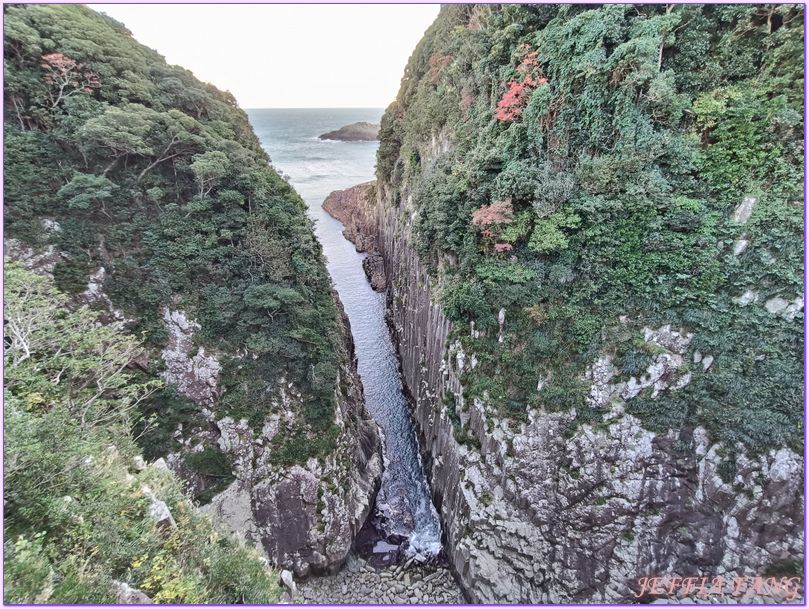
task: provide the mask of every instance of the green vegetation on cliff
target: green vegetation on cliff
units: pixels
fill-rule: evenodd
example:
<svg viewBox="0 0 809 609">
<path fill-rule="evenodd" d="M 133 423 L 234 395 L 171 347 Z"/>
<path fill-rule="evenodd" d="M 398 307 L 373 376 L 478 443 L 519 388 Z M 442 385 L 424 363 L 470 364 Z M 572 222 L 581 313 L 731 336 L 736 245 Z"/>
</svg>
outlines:
<svg viewBox="0 0 809 609">
<path fill-rule="evenodd" d="M 333 451 L 337 379 L 343 345 L 339 314 L 322 255 L 300 196 L 274 171 L 236 100 L 136 42 L 120 23 L 80 5 L 8 5 L 4 7 L 4 166 L 6 251 L 24 259 L 41 277 L 28 276 L 17 266 L 6 267 L 6 286 L 14 278 L 25 310 L 55 324 L 37 327 L 35 344 L 14 347 L 6 314 L 6 601 L 11 602 L 111 602 L 111 580 L 126 581 L 161 602 L 272 603 L 279 590 L 254 553 L 217 534 L 181 494 L 176 478 L 150 467 L 128 480 L 133 455 L 141 453 L 150 461 L 171 452 L 182 453 L 200 501 L 232 482 L 231 457 L 218 452 L 214 420 L 246 418 L 258 428 L 287 392 L 295 423 L 284 423 L 271 448 L 285 465 Z M 214 415 L 202 416 L 214 406 L 159 378 L 167 370 L 161 355 L 170 338 L 164 316 L 178 310 L 197 323 L 189 358 L 203 349 L 221 364 L 220 378 L 202 380 L 216 394 Z M 154 529 L 143 484 L 168 505 L 179 527 L 167 533 Z M 180 424 L 186 444 L 175 438 Z"/>
<path fill-rule="evenodd" d="M 84 307 L 69 312 L 69 301 L 47 278 L 25 271 L 19 263 L 5 265 L 4 318 L 6 325 L 4 417 L 5 482 L 4 487 L 4 602 L 9 603 L 115 603 L 114 582 L 124 582 L 160 603 L 265 603 L 277 601 L 280 593 L 276 578 L 259 559 L 258 552 L 216 531 L 208 517 L 202 517 L 180 491 L 180 482 L 171 472 L 150 467 L 139 472 L 132 458 L 140 452 L 129 433 L 140 402 L 160 388 L 161 382 L 127 369 L 143 348 L 120 324 L 99 324 L 99 314 Z M 176 525 L 160 524 L 152 515 L 153 497 L 165 503 Z"/>
<path fill-rule="evenodd" d="M 127 329 L 143 338 L 154 355 L 167 344 L 168 334 L 161 311 L 180 309 L 202 326 L 194 333 L 194 344 L 219 355 L 225 391 L 218 404 L 217 416 L 247 417 L 260 427 L 281 385 L 292 383 L 301 392 L 299 426 L 288 433 L 325 437 L 333 421 L 340 340 L 338 315 L 321 252 L 302 200 L 274 170 L 233 97 L 195 79 L 186 69 L 167 65 L 159 54 L 137 43 L 120 23 L 79 5 L 22 5 L 5 7 L 5 233 L 38 251 L 52 245 L 61 253 L 53 271 L 58 288 L 73 295 L 87 290 L 88 276 L 104 268 L 103 292 L 130 323 Z M 178 423 L 194 422 L 199 409 L 169 385 L 143 404 L 144 414 L 158 414 L 160 426 L 140 438 L 148 459 L 176 448 L 171 437 Z M 149 375 L 160 373 L 160 356 L 149 358 Z"/>
<path fill-rule="evenodd" d="M 412 194 L 415 210 L 414 244 L 427 270 L 438 278 L 443 312 L 457 324 L 456 338 L 482 362 L 464 381 L 472 396 L 486 392 L 504 415 L 520 418 L 528 406 L 577 410 L 580 421 L 600 421 L 601 411 L 588 406 L 584 370 L 603 354 L 611 355 L 620 378 L 642 377 L 656 354 L 641 330 L 668 325 L 693 334 L 680 373 L 692 375 L 686 387 L 652 397 L 651 388 L 628 400 L 626 408 L 656 431 L 702 424 L 731 448 L 739 441 L 755 451 L 789 443 L 800 451 L 803 434 L 803 8 L 797 5 L 566 5 L 445 6 L 410 59 L 397 100 L 387 110 L 381 126 L 377 177 L 396 205 Z M 498 313 L 505 308 L 504 341 L 498 343 Z M 470 337 L 469 322 L 485 333 L 479 338 Z"/>
</svg>

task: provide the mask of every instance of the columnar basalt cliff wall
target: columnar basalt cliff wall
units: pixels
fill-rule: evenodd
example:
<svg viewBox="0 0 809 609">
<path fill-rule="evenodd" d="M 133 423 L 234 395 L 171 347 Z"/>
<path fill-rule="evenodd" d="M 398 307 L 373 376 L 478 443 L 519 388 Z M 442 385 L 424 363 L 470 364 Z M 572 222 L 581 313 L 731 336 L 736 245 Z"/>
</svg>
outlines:
<svg viewBox="0 0 809 609">
<path fill-rule="evenodd" d="M 803 201 L 803 8 L 783 5 L 446 5 L 411 55 L 399 93 L 381 120 L 377 173 L 379 241 L 385 257 L 391 323 L 447 537 L 447 551 L 470 600 L 485 602 L 625 601 L 662 596 L 639 587 L 638 578 L 661 576 L 798 576 L 803 558 Z"/>
<path fill-rule="evenodd" d="M 654 434 L 620 406 L 612 407 L 603 426 L 581 425 L 573 435 L 566 433 L 576 413 L 549 413 L 532 409 L 523 423 L 500 419 L 483 400 L 466 401 L 458 376 L 465 367 L 475 366 L 475 358 L 446 343 L 451 326 L 433 299 L 434 285 L 409 244 L 412 212 L 405 203 L 396 206 L 384 184 L 379 191 L 378 220 L 387 268 L 390 326 L 396 341 L 433 492 L 447 537 L 446 552 L 469 601 L 484 603 L 629 602 L 640 592 L 639 578 L 670 575 L 726 578 L 759 573 L 763 566 L 802 555 L 802 458 L 786 447 L 758 457 L 738 456 L 735 479 L 725 483 L 718 472 L 726 448 L 710 442 L 703 428 Z M 649 340 L 663 348 L 661 360 L 680 358 L 687 339 L 666 328 L 649 332 Z M 453 395 L 462 427 L 479 442 L 458 443 L 445 398 Z M 594 365 L 593 393 L 604 390 L 618 396 L 626 387 L 607 383 Z M 672 456 L 672 445 L 685 439 L 694 443 L 694 453 Z M 734 489 L 740 482 L 751 487 L 750 496 Z M 671 378 L 672 387 L 684 379 Z"/>
<path fill-rule="evenodd" d="M 323 458 L 311 458 L 303 465 L 280 467 L 274 464 L 271 443 L 280 430 L 282 421 L 292 422 L 295 416 L 295 390 L 283 392 L 277 408 L 266 420 L 260 434 L 251 429 L 246 420 L 236 421 L 229 417 L 215 422 L 220 432 L 217 442 L 221 450 L 234 457 L 236 480 L 226 491 L 213 498 L 210 510 L 219 516 L 230 529 L 259 544 L 273 563 L 292 570 L 299 577 L 333 572 L 341 566 L 352 546 L 356 535 L 368 516 L 380 485 L 383 467 L 379 429 L 366 407 L 347 315 L 342 312 L 344 342 L 338 381 L 339 390 L 336 425 L 340 429 L 335 451 Z"/>
</svg>

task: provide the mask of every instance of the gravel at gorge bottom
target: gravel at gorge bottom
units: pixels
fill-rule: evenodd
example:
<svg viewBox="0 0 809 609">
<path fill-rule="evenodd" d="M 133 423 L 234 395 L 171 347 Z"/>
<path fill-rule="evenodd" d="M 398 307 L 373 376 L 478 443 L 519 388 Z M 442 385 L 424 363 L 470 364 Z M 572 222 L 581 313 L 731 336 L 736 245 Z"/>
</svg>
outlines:
<svg viewBox="0 0 809 609">
<path fill-rule="evenodd" d="M 301 604 L 465 604 L 460 589 L 445 565 L 420 564 L 412 560 L 386 569 L 379 570 L 351 554 L 339 573 L 326 577 L 317 577 L 297 584 L 298 592 L 295 602 Z"/>
</svg>

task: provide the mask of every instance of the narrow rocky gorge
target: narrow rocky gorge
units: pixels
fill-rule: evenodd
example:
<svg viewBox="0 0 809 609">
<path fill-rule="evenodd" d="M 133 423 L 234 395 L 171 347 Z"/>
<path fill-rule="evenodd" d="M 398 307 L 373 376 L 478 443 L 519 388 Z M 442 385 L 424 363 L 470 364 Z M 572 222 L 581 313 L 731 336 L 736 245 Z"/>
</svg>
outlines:
<svg viewBox="0 0 809 609">
<path fill-rule="evenodd" d="M 323 203 L 322 207 L 330 215 L 344 224 L 345 228 L 343 235 L 347 240 L 354 244 L 357 252 L 364 252 L 368 254 L 362 261 L 363 269 L 373 289 L 380 291 L 384 291 L 386 287 L 386 280 L 383 257 L 378 246 L 375 225 L 375 189 L 376 183 L 372 181 L 343 190 L 332 192 Z"/>
<path fill-rule="evenodd" d="M 57 320 L 36 330 L 50 342 L 25 353 L 7 372 L 6 570 L 18 602 L 103 602 L 270 603 L 281 597 L 281 603 L 332 604 L 763 604 L 804 602 L 805 532 L 804 191 L 803 7 L 796 5 L 445 5 L 410 57 L 398 95 L 387 109 L 239 109 L 235 99 L 138 44 L 123 26 L 83 5 L 8 6 L 5 225 L 6 278 L 34 272 L 5 298 Z M 117 340 L 127 344 L 116 381 L 102 387 L 94 357 Z M 73 66 L 89 83 L 64 96 L 54 80 L 60 66 Z M 40 303 L 28 291 L 45 277 L 54 291 Z M 69 366 L 61 360 L 80 341 L 88 342 Z M 6 313 L 7 343 L 14 343 L 13 313 Z M 127 141 L 137 124 L 141 146 Z M 87 563 L 73 562 L 81 544 Z"/>
</svg>

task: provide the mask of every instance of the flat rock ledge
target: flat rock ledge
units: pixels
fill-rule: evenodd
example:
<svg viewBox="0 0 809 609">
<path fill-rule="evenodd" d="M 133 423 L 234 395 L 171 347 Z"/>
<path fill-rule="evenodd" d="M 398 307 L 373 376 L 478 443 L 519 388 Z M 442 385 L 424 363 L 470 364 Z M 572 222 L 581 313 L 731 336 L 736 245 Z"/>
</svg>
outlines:
<svg viewBox="0 0 809 609">
<path fill-rule="evenodd" d="M 384 570 L 377 570 L 362 559 L 351 554 L 340 571 L 332 576 L 312 578 L 305 582 L 298 583 L 297 603 L 312 604 L 461 604 L 466 603 L 456 582 L 446 567 L 432 564 L 420 564 L 411 560 Z"/>
<path fill-rule="evenodd" d="M 384 291 L 386 287 L 386 276 L 384 259 L 378 248 L 376 232 L 376 181 L 369 181 L 344 190 L 333 191 L 323 202 L 322 207 L 330 215 L 344 224 L 343 236 L 354 245 L 357 252 L 367 252 L 367 256 L 362 261 L 362 267 L 373 289 L 377 291 Z"/>
</svg>

